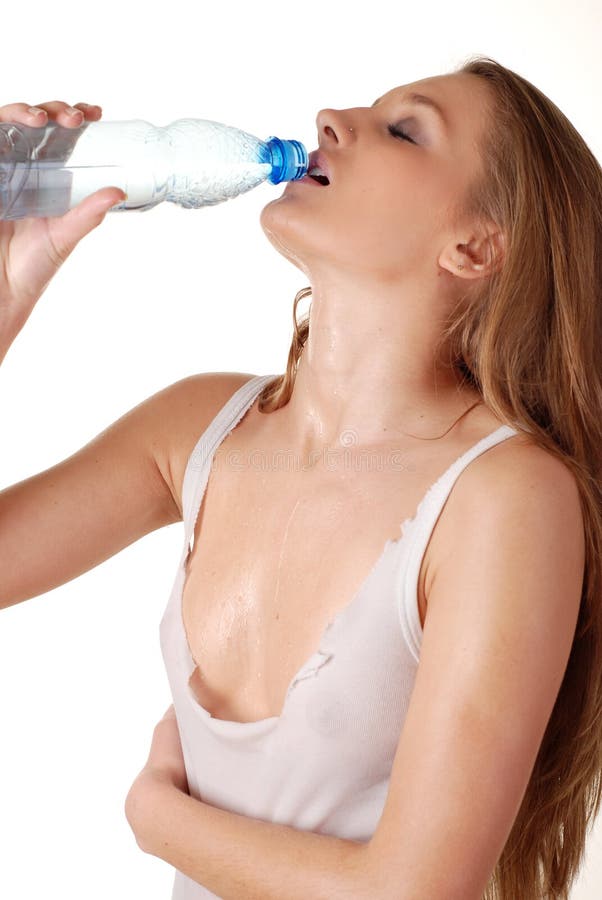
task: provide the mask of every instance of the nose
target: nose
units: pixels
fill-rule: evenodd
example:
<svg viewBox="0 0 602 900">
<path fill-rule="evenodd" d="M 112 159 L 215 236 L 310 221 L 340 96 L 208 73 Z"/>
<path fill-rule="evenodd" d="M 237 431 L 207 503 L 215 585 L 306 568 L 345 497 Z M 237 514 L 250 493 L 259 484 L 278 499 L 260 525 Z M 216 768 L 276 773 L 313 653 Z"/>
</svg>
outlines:
<svg viewBox="0 0 602 900">
<path fill-rule="evenodd" d="M 322 141 L 333 142 L 337 144 L 347 144 L 354 139 L 355 130 L 355 126 L 349 111 L 341 111 L 333 109 L 321 109 L 316 118 L 316 123 L 318 130 L 319 143 L 322 144 Z"/>
</svg>

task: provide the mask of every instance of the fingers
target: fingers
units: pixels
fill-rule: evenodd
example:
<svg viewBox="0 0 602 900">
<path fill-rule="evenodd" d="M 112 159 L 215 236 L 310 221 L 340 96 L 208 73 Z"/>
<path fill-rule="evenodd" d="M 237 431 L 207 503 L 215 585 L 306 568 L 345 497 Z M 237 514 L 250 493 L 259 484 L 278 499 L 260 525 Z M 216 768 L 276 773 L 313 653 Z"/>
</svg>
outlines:
<svg viewBox="0 0 602 900">
<path fill-rule="evenodd" d="M 0 107 L 0 122 L 11 122 L 23 124 L 35 127 L 42 127 L 49 121 L 55 121 L 62 126 L 75 128 L 81 126 L 84 121 L 90 122 L 99 120 L 102 115 L 101 107 L 80 102 L 71 107 L 64 101 L 50 101 L 43 103 L 38 103 L 35 107 L 25 103 L 13 103 Z M 71 115 L 70 110 L 76 110 L 75 115 Z"/>
</svg>

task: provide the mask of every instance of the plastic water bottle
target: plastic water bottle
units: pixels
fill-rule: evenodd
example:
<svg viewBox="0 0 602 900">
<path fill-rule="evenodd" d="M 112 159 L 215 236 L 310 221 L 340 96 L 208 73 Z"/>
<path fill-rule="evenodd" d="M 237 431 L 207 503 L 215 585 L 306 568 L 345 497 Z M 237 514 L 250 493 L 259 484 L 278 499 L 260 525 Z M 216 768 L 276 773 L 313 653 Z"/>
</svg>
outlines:
<svg viewBox="0 0 602 900">
<path fill-rule="evenodd" d="M 78 128 L 66 128 L 53 121 L 39 128 L 13 123 L 0 123 L 0 220 L 62 215 L 101 187 L 117 186 L 127 194 L 125 201 L 112 207 L 111 211 L 150 209 L 163 201 L 175 203 L 185 208 L 198 208 L 217 204 L 249 190 L 265 181 L 275 184 L 302 178 L 308 171 L 308 153 L 302 142 L 271 137 L 264 141 L 239 129 L 208 120 L 182 118 L 162 128 L 143 120 L 89 122 Z"/>
</svg>

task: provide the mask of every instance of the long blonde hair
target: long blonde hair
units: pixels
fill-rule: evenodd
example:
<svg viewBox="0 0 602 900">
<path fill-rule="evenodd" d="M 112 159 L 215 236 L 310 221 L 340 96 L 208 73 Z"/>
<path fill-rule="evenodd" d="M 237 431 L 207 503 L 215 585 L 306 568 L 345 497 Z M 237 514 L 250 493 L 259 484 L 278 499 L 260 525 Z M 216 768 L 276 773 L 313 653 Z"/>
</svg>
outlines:
<svg viewBox="0 0 602 900">
<path fill-rule="evenodd" d="M 452 311 L 440 342 L 447 341 L 459 374 L 480 392 L 484 402 L 501 422 L 528 433 L 533 441 L 563 461 L 577 477 L 586 538 L 586 561 L 580 611 L 567 668 L 517 816 L 485 892 L 483 900 L 566 900 L 583 860 L 585 842 L 601 803 L 602 743 L 602 169 L 587 144 L 559 108 L 529 81 L 489 57 L 475 56 L 454 71 L 483 78 L 491 90 L 492 103 L 481 151 L 484 169 L 463 200 L 461 214 L 498 224 L 506 236 L 504 262 L 475 295 L 463 297 Z M 299 360 L 310 331 L 309 313 L 297 324 L 296 312 L 299 301 L 312 293 L 308 286 L 297 293 L 293 308 L 294 333 L 285 372 L 265 386 L 258 407 L 266 413 L 285 405 L 291 396 Z"/>
</svg>

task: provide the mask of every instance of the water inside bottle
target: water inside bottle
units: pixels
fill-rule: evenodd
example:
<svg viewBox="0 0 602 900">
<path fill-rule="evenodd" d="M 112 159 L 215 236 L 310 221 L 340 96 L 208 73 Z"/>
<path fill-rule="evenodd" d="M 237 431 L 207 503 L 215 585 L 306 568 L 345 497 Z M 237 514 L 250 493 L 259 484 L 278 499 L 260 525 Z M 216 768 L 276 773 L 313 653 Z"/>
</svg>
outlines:
<svg viewBox="0 0 602 900">
<path fill-rule="evenodd" d="M 143 120 L 86 123 L 79 128 L 67 129 L 54 122 L 40 128 L 20 125 L 0 127 L 0 219 L 14 219 L 30 216 L 60 216 L 102 187 L 117 186 L 127 194 L 127 200 L 114 206 L 113 210 L 133 209 L 146 210 L 165 200 L 190 209 L 214 205 L 249 190 L 267 179 L 273 167 L 266 157 L 266 143 L 245 132 L 209 120 L 179 119 L 162 129 Z"/>
<path fill-rule="evenodd" d="M 71 129 L 65 128 L 53 122 L 45 126 L 34 128 L 20 124 L 3 126 L 0 132 L 0 219 L 15 219 L 30 216 L 43 216 L 62 215 L 82 199 L 104 185 L 110 186 L 114 183 L 115 167 L 111 165 L 102 166 L 87 164 L 73 166 L 74 151 L 90 123 Z"/>
</svg>

